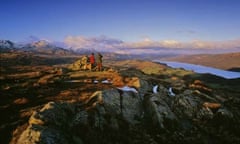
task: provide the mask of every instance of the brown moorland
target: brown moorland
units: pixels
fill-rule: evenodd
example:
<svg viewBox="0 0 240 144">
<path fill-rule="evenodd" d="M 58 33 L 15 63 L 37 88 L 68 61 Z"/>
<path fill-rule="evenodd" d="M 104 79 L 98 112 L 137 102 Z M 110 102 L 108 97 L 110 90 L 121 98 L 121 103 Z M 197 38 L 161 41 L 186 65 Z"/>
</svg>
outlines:
<svg viewBox="0 0 240 144">
<path fill-rule="evenodd" d="M 0 112 L 2 116 L 0 119 L 0 137 L 1 143 L 20 143 L 19 138 L 25 136 L 21 134 L 27 130 L 32 122 L 32 116 L 39 111 L 50 102 L 71 104 L 77 107 L 81 104 L 81 109 L 88 110 L 89 118 L 103 114 L 102 118 L 114 125 L 114 129 L 105 125 L 105 130 L 100 127 L 92 127 L 91 119 L 85 135 L 81 130 L 86 130 L 85 127 L 80 126 L 78 131 L 69 131 L 75 135 L 70 141 L 74 143 L 176 143 L 174 142 L 186 143 L 199 142 L 199 143 L 211 141 L 217 143 L 226 142 L 233 143 L 239 141 L 240 109 L 239 85 L 240 79 L 227 80 L 216 76 L 207 74 L 203 75 L 180 69 L 173 69 L 161 64 L 148 61 L 138 60 L 119 60 L 108 58 L 104 58 L 104 71 L 72 71 L 67 69 L 68 65 L 75 61 L 78 57 L 49 57 L 23 53 L 6 53 L 1 53 L 0 64 L 1 62 L 0 91 L 1 95 Z M 94 93 L 100 91 L 113 92 L 112 97 L 115 97 L 114 90 L 124 86 L 128 86 L 138 90 L 140 96 L 144 97 L 143 104 L 144 115 L 133 119 L 138 122 L 133 125 L 132 122 L 127 120 L 132 118 L 131 113 L 135 108 L 131 110 L 131 104 L 120 102 L 120 108 L 126 110 L 124 115 L 116 115 L 116 119 L 114 113 L 101 113 L 102 109 L 108 110 L 109 106 L 114 106 L 116 99 L 107 103 L 109 99 L 105 99 L 99 106 L 104 106 L 100 109 L 95 105 L 82 106 L 83 103 L 91 101 Z M 124 94 L 134 106 L 134 101 L 130 101 L 139 95 L 121 91 L 120 96 Z M 157 94 L 152 92 L 152 87 L 158 84 L 159 90 Z M 171 98 L 169 91 L 169 87 L 173 88 L 173 92 L 176 96 Z M 213 104 L 218 106 L 218 108 L 211 110 L 207 104 Z M 122 126 L 125 130 L 117 129 Z M 99 112 L 94 113 L 95 109 Z M 154 118 L 150 118 L 152 114 Z M 113 137 L 112 133 L 116 133 Z"/>
</svg>

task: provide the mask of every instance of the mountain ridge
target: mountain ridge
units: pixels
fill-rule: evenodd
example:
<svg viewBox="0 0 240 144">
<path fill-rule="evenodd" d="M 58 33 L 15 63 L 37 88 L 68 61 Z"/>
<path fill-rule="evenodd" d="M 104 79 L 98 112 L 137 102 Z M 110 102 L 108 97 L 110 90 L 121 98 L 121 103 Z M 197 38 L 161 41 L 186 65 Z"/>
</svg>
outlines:
<svg viewBox="0 0 240 144">
<path fill-rule="evenodd" d="M 19 45 L 9 40 L 1 40 L 0 43 L 0 52 L 13 51 L 22 51 L 29 52 L 35 54 L 46 55 L 51 56 L 60 56 L 83 55 L 90 55 L 91 53 L 95 53 L 100 52 L 105 54 L 108 60 L 109 59 L 117 59 L 121 60 L 126 59 L 135 59 L 152 60 L 161 59 L 159 60 L 175 61 L 188 63 L 195 64 L 199 64 L 204 66 L 208 66 L 221 69 L 235 71 L 239 72 L 240 70 L 240 52 L 231 53 L 217 54 L 202 54 L 184 55 L 181 53 L 177 54 L 175 53 L 171 53 L 171 50 L 165 49 L 161 49 L 168 52 L 158 53 L 123 53 L 119 53 L 103 51 L 99 51 L 93 48 L 91 49 L 87 49 L 83 48 L 79 49 L 70 49 L 72 48 L 67 49 L 65 48 L 59 47 L 50 42 L 43 40 L 36 41 L 22 45 Z M 124 50 L 128 50 L 125 47 Z"/>
</svg>

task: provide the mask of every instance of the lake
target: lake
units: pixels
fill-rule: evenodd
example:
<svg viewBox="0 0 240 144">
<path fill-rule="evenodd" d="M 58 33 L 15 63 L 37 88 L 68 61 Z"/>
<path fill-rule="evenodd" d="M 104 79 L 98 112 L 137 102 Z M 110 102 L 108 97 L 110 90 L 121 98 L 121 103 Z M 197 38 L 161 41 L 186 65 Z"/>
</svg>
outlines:
<svg viewBox="0 0 240 144">
<path fill-rule="evenodd" d="M 186 70 L 191 70 L 197 73 L 208 73 L 222 77 L 227 79 L 231 79 L 240 78 L 240 72 L 233 72 L 219 69 L 205 66 L 193 64 L 184 63 L 180 62 L 164 61 L 158 60 L 154 60 L 154 62 L 162 63 L 167 65 L 173 68 L 182 68 Z"/>
</svg>

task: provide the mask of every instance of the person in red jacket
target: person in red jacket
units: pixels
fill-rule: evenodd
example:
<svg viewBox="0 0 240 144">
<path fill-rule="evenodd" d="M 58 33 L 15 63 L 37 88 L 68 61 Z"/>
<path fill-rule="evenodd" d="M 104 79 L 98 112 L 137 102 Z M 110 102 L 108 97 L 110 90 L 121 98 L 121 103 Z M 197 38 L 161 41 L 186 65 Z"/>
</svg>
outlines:
<svg viewBox="0 0 240 144">
<path fill-rule="evenodd" d="M 90 57 L 91 68 L 92 70 L 95 66 L 95 57 L 93 52 Z"/>
</svg>

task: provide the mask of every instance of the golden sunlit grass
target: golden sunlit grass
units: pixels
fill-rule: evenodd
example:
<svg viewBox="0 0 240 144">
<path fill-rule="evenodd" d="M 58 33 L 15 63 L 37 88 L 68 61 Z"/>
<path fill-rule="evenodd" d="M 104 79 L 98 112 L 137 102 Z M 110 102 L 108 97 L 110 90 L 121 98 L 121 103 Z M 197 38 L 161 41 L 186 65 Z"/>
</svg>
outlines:
<svg viewBox="0 0 240 144">
<path fill-rule="evenodd" d="M 115 66 L 121 66 L 127 68 L 135 68 L 147 74 L 159 74 L 159 72 L 160 72 L 166 68 L 166 66 L 158 64 L 158 63 L 151 62 L 149 61 L 133 60 L 126 60 L 122 61 L 115 63 Z"/>
</svg>

